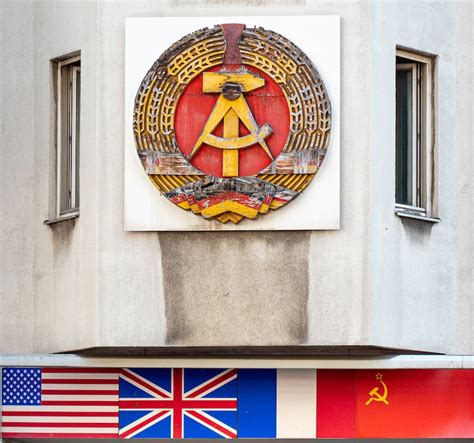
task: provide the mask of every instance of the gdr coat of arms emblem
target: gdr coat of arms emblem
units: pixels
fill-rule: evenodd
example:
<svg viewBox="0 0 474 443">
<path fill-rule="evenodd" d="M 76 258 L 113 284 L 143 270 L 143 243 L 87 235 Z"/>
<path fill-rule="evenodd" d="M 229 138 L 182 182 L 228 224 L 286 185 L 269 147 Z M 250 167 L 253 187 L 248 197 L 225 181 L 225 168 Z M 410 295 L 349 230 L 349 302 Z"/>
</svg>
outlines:
<svg viewBox="0 0 474 443">
<path fill-rule="evenodd" d="M 331 106 L 324 84 L 312 62 L 298 47 L 280 34 L 258 27 L 249 29 L 241 24 L 223 24 L 190 33 L 164 52 L 145 75 L 135 98 L 133 121 L 134 134 L 138 155 L 149 178 L 162 194 L 177 206 L 208 219 L 237 223 L 245 218 L 253 220 L 290 202 L 309 185 L 321 165 L 328 147 L 331 128 Z"/>
</svg>

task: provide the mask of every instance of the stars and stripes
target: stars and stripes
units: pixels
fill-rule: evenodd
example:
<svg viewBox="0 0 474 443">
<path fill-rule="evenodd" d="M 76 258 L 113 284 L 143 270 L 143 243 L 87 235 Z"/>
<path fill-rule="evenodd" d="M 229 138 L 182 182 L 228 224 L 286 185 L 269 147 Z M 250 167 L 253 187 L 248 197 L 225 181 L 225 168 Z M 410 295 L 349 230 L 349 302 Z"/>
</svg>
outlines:
<svg viewBox="0 0 474 443">
<path fill-rule="evenodd" d="M 62 437 L 76 438 L 85 437 L 117 437 L 118 431 L 118 371 L 114 369 L 82 368 L 5 368 L 2 372 L 2 425 L 4 438 L 27 437 L 33 438 Z"/>
<path fill-rule="evenodd" d="M 121 438 L 144 437 L 152 436 L 164 438 L 237 438 L 236 414 L 237 406 L 236 389 L 237 369 L 219 370 L 173 369 L 157 371 L 142 369 L 123 369 L 120 374 L 120 428 L 119 433 Z"/>
</svg>

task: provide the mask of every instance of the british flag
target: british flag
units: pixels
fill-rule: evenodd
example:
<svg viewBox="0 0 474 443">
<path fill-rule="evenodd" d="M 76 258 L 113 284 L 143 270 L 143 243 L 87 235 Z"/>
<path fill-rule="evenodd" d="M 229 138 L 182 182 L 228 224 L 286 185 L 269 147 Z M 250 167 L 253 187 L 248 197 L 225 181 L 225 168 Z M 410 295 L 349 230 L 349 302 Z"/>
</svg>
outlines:
<svg viewBox="0 0 474 443">
<path fill-rule="evenodd" d="M 143 369 L 122 369 L 120 373 L 119 386 L 119 434 L 121 438 L 237 438 L 237 369 Z"/>
</svg>

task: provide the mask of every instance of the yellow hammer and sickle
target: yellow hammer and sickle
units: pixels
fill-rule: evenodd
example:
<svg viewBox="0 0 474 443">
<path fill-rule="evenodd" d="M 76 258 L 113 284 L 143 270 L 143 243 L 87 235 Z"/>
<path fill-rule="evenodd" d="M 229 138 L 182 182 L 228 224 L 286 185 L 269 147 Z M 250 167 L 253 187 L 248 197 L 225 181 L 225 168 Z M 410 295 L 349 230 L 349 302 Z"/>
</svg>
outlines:
<svg viewBox="0 0 474 443">
<path fill-rule="evenodd" d="M 371 390 L 369 394 L 370 398 L 366 401 L 365 406 L 369 405 L 372 401 L 382 402 L 387 405 L 389 404 L 388 400 L 387 399 L 388 393 L 388 389 L 385 383 L 380 379 L 379 381 L 382 385 L 384 389 L 383 395 L 379 393 L 379 388 L 375 387 Z"/>
<path fill-rule="evenodd" d="M 258 143 L 272 161 L 273 157 L 265 141 L 272 132 L 272 128 L 266 123 L 259 128 L 245 98 L 242 93 L 263 87 L 265 80 L 250 73 L 240 73 L 236 72 L 220 73 L 207 72 L 203 74 L 203 93 L 221 93 L 188 158 L 190 161 L 204 143 L 210 146 L 223 150 L 223 165 L 222 176 L 227 177 L 234 177 L 239 175 L 239 150 L 254 145 Z M 211 134 L 223 120 L 223 138 Z M 250 134 L 239 137 L 239 124 L 241 120 Z"/>
</svg>

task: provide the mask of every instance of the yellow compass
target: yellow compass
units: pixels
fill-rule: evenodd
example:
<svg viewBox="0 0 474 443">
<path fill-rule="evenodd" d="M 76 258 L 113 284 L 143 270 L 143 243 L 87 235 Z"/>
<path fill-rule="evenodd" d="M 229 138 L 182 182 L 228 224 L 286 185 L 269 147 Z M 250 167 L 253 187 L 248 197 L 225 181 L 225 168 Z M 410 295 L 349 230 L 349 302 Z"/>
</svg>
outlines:
<svg viewBox="0 0 474 443">
<path fill-rule="evenodd" d="M 239 175 L 239 150 L 259 144 L 272 161 L 273 157 L 265 141 L 272 132 L 272 128 L 267 123 L 259 127 L 243 95 L 244 92 L 248 92 L 264 86 L 265 80 L 251 73 L 227 72 L 217 73 L 206 71 L 203 75 L 203 93 L 221 93 L 188 158 L 190 161 L 204 143 L 210 146 L 223 150 L 223 162 L 222 173 L 223 177 L 235 177 Z M 239 124 L 241 120 L 250 133 L 239 137 Z M 223 120 L 223 137 L 211 134 Z"/>
</svg>

